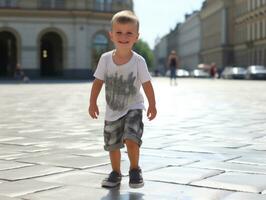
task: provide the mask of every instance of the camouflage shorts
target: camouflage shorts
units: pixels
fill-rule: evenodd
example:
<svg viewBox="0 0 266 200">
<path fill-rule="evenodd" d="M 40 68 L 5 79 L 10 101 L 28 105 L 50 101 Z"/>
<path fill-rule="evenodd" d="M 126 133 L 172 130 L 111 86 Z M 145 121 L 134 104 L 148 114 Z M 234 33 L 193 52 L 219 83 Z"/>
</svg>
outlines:
<svg viewBox="0 0 266 200">
<path fill-rule="evenodd" d="M 105 143 L 104 148 L 106 151 L 110 151 L 122 148 L 124 147 L 124 140 L 128 139 L 133 141 L 137 143 L 140 147 L 142 142 L 141 138 L 143 132 L 143 128 L 144 126 L 142 120 L 142 112 L 141 108 L 136 110 L 130 110 L 126 115 L 115 121 L 105 121 L 104 130 L 104 141 Z"/>
</svg>

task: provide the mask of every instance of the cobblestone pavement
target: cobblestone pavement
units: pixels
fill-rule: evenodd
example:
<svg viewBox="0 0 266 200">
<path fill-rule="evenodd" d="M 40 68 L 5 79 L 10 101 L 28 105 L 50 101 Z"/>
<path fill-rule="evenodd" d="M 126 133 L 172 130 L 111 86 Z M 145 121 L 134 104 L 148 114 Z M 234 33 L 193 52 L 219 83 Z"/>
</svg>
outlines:
<svg viewBox="0 0 266 200">
<path fill-rule="evenodd" d="M 262 200 L 266 200 L 266 82 L 260 81 L 211 80 L 201 79 L 180 79 L 177 86 L 170 86 L 168 78 L 154 78 L 153 82 L 157 98 L 158 116 L 154 121 L 150 122 L 145 118 L 145 129 L 141 154 L 141 164 L 144 176 L 145 186 L 140 189 L 131 189 L 128 185 L 128 169 L 129 165 L 125 151 L 123 153 L 122 170 L 124 175 L 120 188 L 109 190 L 100 187 L 101 180 L 110 172 L 110 165 L 107 153 L 103 151 L 103 143 L 102 130 L 104 111 L 104 92 L 99 96 L 99 103 L 101 114 L 99 120 L 93 120 L 88 117 L 87 106 L 91 83 L 83 82 L 12 84 L 0 84 L 0 200 L 118 200 Z"/>
</svg>

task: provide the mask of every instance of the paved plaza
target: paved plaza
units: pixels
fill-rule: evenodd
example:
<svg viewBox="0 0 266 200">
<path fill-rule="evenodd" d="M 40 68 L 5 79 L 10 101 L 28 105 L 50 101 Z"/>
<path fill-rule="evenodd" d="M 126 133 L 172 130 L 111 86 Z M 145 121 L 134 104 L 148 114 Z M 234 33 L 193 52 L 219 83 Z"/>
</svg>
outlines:
<svg viewBox="0 0 266 200">
<path fill-rule="evenodd" d="M 100 116 L 98 120 L 94 120 L 89 117 L 87 111 L 91 82 L 32 82 L 27 84 L 11 83 L 0 83 L 0 200 L 266 200 L 266 81 L 213 80 L 209 79 L 178 79 L 178 86 L 170 86 L 169 79 L 165 78 L 154 78 L 153 82 L 157 99 L 158 117 L 150 122 L 144 118 L 145 127 L 141 152 L 141 165 L 146 186 L 140 189 L 131 189 L 128 185 L 128 169 L 129 165 L 125 149 L 123 149 L 122 162 L 123 179 L 120 187 L 112 190 L 101 188 L 101 180 L 111 171 L 108 155 L 103 149 L 103 139 L 102 132 L 104 116 L 104 91 L 99 97 Z"/>
</svg>

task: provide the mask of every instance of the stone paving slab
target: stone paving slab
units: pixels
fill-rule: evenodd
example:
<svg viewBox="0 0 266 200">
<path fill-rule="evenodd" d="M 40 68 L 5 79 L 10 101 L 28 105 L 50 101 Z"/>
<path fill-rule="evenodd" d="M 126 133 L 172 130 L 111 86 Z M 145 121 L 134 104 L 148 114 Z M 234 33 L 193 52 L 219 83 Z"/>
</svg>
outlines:
<svg viewBox="0 0 266 200">
<path fill-rule="evenodd" d="M 0 195 L 0 199 L 3 200 L 20 200 L 17 198 L 13 198 L 5 196 Z"/>
<path fill-rule="evenodd" d="M 266 189 L 266 175 L 256 174 L 249 174 L 233 172 L 227 172 L 222 174 L 208 178 L 203 180 L 192 182 L 192 185 L 194 185 L 213 188 L 218 188 L 222 189 L 239 191 L 246 192 L 260 193 L 264 190 Z"/>
<path fill-rule="evenodd" d="M 188 145 L 172 146 L 164 149 L 168 150 L 172 150 L 188 152 L 193 152 L 210 153 L 219 153 L 230 154 L 234 154 L 235 150 L 234 149 L 218 147 L 206 146 L 198 146 L 197 144 L 195 145 Z"/>
<path fill-rule="evenodd" d="M 6 153 L 0 153 L 0 159 L 7 160 L 13 160 L 17 158 L 19 158 L 24 155 L 28 155 L 25 153 L 18 153 L 14 152 L 10 152 L 8 153 L 4 154 Z"/>
<path fill-rule="evenodd" d="M 145 176 L 147 180 L 159 181 L 171 183 L 188 184 L 195 181 L 205 179 L 205 178 L 220 174 L 222 172 L 218 170 L 199 169 L 180 167 L 167 167 L 165 168 L 164 168 L 152 171 L 146 172 Z"/>
<path fill-rule="evenodd" d="M 36 144 L 38 144 L 39 140 L 38 139 L 26 138 L 19 138 L 21 139 L 17 139 L 5 141 L 1 141 L 1 144 L 11 145 L 26 146 L 32 146 Z"/>
<path fill-rule="evenodd" d="M 80 156 L 98 157 L 104 157 L 104 156 L 108 157 L 109 155 L 110 154 L 106 151 L 103 151 L 103 148 L 96 145 L 94 145 L 92 146 L 76 150 L 73 150 L 69 151 L 70 154 Z"/>
<path fill-rule="evenodd" d="M 19 137 L 13 136 L 15 137 L 9 137 L 7 136 L 3 138 L 0 138 L 0 143 L 8 141 L 17 140 L 25 138 L 23 137 Z"/>
<path fill-rule="evenodd" d="M 93 199 L 112 200 L 117 199 L 126 200 L 130 199 L 143 200 L 141 199 L 150 200 L 172 200 L 176 199 L 181 200 L 218 200 L 232 193 L 226 191 L 210 189 L 179 185 L 146 181 L 144 188 L 136 189 L 132 189 L 128 187 L 128 181 L 124 179 L 121 185 L 118 189 L 106 189 L 102 188 L 96 189 L 85 187 L 67 186 L 47 191 L 40 192 L 33 194 L 22 196 L 21 197 L 26 200 L 42 200 L 55 199 L 59 200 L 63 199 L 74 200 L 84 200 Z"/>
<path fill-rule="evenodd" d="M 18 161 L 32 163 L 39 164 L 56 166 L 72 168 L 81 169 L 102 165 L 110 163 L 109 159 L 110 158 L 106 156 L 104 157 L 93 157 L 79 156 L 64 154 L 53 154 L 49 155 L 45 155 L 37 157 L 33 157 L 18 159 Z"/>
<path fill-rule="evenodd" d="M 250 145 L 250 146 L 246 148 L 259 151 L 266 151 L 266 147 L 265 144 L 252 144 L 254 145 Z"/>
<path fill-rule="evenodd" d="M 261 165 L 266 167 L 266 152 L 263 152 L 263 155 L 265 156 L 259 156 L 258 154 L 254 153 L 254 157 L 250 155 L 246 155 L 242 157 L 232 160 L 231 162 L 240 163 L 246 164 L 257 165 Z"/>
<path fill-rule="evenodd" d="M 57 183 L 62 185 L 75 186 L 81 186 L 93 188 L 101 188 L 101 184 L 102 180 L 106 177 L 106 174 L 100 174 L 92 173 L 86 170 L 77 170 L 79 171 L 74 171 L 58 174 L 46 176 L 34 179 L 36 180 L 44 182 Z"/>
<path fill-rule="evenodd" d="M 142 156 L 140 159 L 140 166 L 142 166 L 142 171 L 144 172 L 162 168 L 170 166 L 180 166 L 195 162 L 195 160 L 192 160 L 180 158 L 169 159 L 163 158 L 158 159 L 157 157 L 147 156 Z M 97 173 L 108 174 L 111 172 L 111 165 L 102 165 L 104 166 L 95 167 L 88 169 L 88 171 Z M 121 163 L 121 170 L 123 175 L 128 175 L 128 173 L 130 165 L 128 158 L 124 158 L 122 162 Z"/>
<path fill-rule="evenodd" d="M 166 194 L 170 195 L 175 198 L 173 199 L 184 200 L 220 200 L 221 198 L 231 194 L 231 192 L 222 190 L 211 189 L 207 188 L 202 188 L 190 186 L 186 185 L 172 184 L 167 183 L 150 181 L 146 181 L 144 187 L 139 189 L 137 189 L 138 192 L 145 194 L 144 199 L 146 199 L 146 194 L 151 194 L 155 195 Z M 126 183 L 122 189 L 120 190 L 125 191 L 131 192 L 137 191 L 134 189 L 130 189 Z"/>
<path fill-rule="evenodd" d="M 102 190 L 92 189 L 85 187 L 67 186 L 52 190 L 29 195 L 21 196 L 23 199 L 28 200 L 49 200 L 53 199 L 60 200 L 79 200 L 98 199 L 109 199 L 111 200 L 111 198 L 106 198 L 110 195 L 108 190 Z M 118 194 L 114 194 L 113 196 L 119 196 Z"/>
<path fill-rule="evenodd" d="M 204 161 L 200 162 L 196 162 L 188 165 L 186 166 L 196 168 L 211 169 L 215 169 L 225 171 L 231 172 L 229 171 L 235 172 L 239 172 L 255 174 L 262 174 L 266 175 L 266 168 L 265 166 L 253 165 L 248 164 L 244 164 L 229 162 L 219 162 L 207 161 Z"/>
<path fill-rule="evenodd" d="M 169 150 L 160 149 L 160 154 L 158 154 L 158 151 L 153 149 L 142 149 L 142 153 L 143 155 L 156 156 L 160 158 L 188 158 L 196 160 L 208 160 L 221 161 L 234 159 L 239 157 L 239 155 L 231 155 L 220 153 L 211 153 L 193 152 L 185 152 L 181 151 Z"/>
<path fill-rule="evenodd" d="M 21 163 L 13 161 L 10 161 L 0 160 L 0 172 L 1 170 L 14 169 L 24 167 L 33 165 L 31 164 Z"/>
<path fill-rule="evenodd" d="M 220 199 L 223 200 L 266 200 L 266 195 L 257 194 L 247 193 L 246 193 L 237 192 L 233 193 L 229 195 L 224 198 Z"/>
<path fill-rule="evenodd" d="M 20 181 L 8 182 L 0 184 L 0 195 L 2 195 L 10 197 L 17 197 L 28 194 L 51 189 L 60 187 L 60 185 L 59 184 L 49 183 L 48 185 L 48 183 L 32 180 L 22 180 Z"/>
<path fill-rule="evenodd" d="M 35 165 L 31 166 L 15 169 L 6 170 L 0 171 L 0 179 L 12 181 L 26 179 L 43 176 L 46 175 L 53 174 L 57 173 L 64 172 L 71 170 L 71 169 L 56 167 L 47 166 L 41 165 Z"/>
</svg>

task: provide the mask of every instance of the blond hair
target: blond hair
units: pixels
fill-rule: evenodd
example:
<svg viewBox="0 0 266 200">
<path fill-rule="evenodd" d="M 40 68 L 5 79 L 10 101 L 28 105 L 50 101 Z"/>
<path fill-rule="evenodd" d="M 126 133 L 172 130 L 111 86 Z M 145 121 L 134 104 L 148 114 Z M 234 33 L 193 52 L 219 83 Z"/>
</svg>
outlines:
<svg viewBox="0 0 266 200">
<path fill-rule="evenodd" d="M 132 11 L 128 10 L 124 10 L 122 11 L 118 12 L 112 17 L 111 24 L 112 28 L 113 26 L 113 24 L 116 23 L 126 24 L 127 23 L 135 23 L 137 27 L 137 30 L 139 30 L 139 19 L 137 17 Z"/>
</svg>

